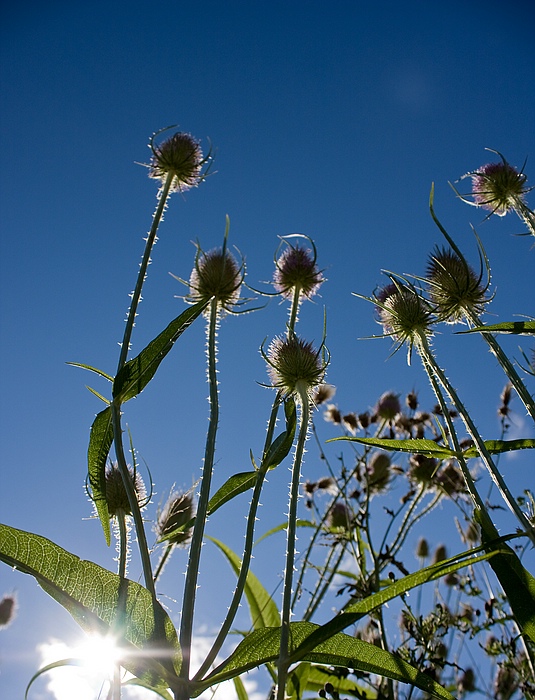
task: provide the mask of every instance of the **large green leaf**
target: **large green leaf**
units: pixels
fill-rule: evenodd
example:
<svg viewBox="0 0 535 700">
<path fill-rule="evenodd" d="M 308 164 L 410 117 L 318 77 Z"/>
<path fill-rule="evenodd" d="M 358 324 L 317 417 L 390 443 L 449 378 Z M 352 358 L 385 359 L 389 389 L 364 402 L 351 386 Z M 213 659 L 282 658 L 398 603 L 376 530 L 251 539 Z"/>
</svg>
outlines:
<svg viewBox="0 0 535 700">
<path fill-rule="evenodd" d="M 187 309 L 175 319 L 153 340 L 147 346 L 138 356 L 128 361 L 118 373 L 113 383 L 113 397 L 123 403 L 138 395 L 146 386 L 155 374 L 161 362 L 171 349 L 176 341 L 180 336 L 203 311 L 206 307 L 208 302 L 203 301 L 196 304 Z"/>
<path fill-rule="evenodd" d="M 332 668 L 315 665 L 308 663 L 300 663 L 290 676 L 289 683 L 290 688 L 288 694 L 291 695 L 293 688 L 301 690 L 301 694 L 295 693 L 296 700 L 300 699 L 305 691 L 318 693 L 324 687 L 326 683 L 330 683 L 333 687 L 334 691 L 341 695 L 353 695 L 363 699 L 365 694 L 366 700 L 374 700 L 377 696 L 376 692 L 372 690 L 369 686 L 358 686 L 355 680 L 349 678 L 344 675 L 338 675 L 333 672 Z"/>
<path fill-rule="evenodd" d="M 347 605 L 344 610 L 322 626 L 317 628 L 309 638 L 304 640 L 301 646 L 297 648 L 290 661 L 294 662 L 304 659 L 307 653 L 337 633 L 356 623 L 365 616 L 386 603 L 416 587 L 445 576 L 469 565 L 491 558 L 496 552 L 482 552 L 483 546 L 460 554 L 417 571 L 391 583 L 383 589 L 367 597 Z"/>
<path fill-rule="evenodd" d="M 92 562 L 82 560 L 44 537 L 0 524 L 0 560 L 24 573 L 32 575 L 46 592 L 63 606 L 86 632 L 105 635 L 110 633 L 118 637 L 118 646 L 126 651 L 120 664 L 153 688 L 162 689 L 173 686 L 180 668 L 181 656 L 175 629 L 166 612 L 144 587 L 128 579 L 124 579 Z"/>
<path fill-rule="evenodd" d="M 248 603 L 252 622 L 254 629 L 259 629 L 267 627 L 274 627 L 280 624 L 280 614 L 276 605 L 272 598 L 254 574 L 249 569 L 247 576 L 244 590 Z M 224 553 L 237 576 L 241 568 L 241 560 L 228 546 L 213 537 L 209 537 L 210 540 Z"/>
<path fill-rule="evenodd" d="M 353 668 L 357 671 L 376 674 L 413 685 L 429 693 L 434 697 L 446 700 L 453 700 L 451 694 L 428 676 L 394 655 L 371 644 L 339 632 L 309 652 L 302 660 L 314 663 Z M 196 696 L 209 687 L 259 666 L 278 660 L 280 645 L 280 627 L 276 628 L 264 628 L 255 630 L 242 641 L 231 655 L 205 679 L 195 693 Z M 319 626 L 309 622 L 296 622 L 290 624 L 290 655 L 294 652 L 305 639 L 309 637 Z"/>
<path fill-rule="evenodd" d="M 486 532 L 487 526 L 481 520 L 482 540 L 483 544 L 488 546 L 496 546 L 498 553 L 489 562 L 500 582 L 518 624 L 523 632 L 535 643 L 535 579 L 523 566 L 516 552 L 501 540 L 497 545 L 494 545 L 493 532 Z"/>
<path fill-rule="evenodd" d="M 294 399 L 291 397 L 286 400 L 284 405 L 286 422 L 286 430 L 279 435 L 272 443 L 267 451 L 262 463 L 262 469 L 272 469 L 280 464 L 290 451 L 292 447 L 295 434 L 297 418 L 296 408 Z"/>
<path fill-rule="evenodd" d="M 521 321 L 505 322 L 496 324 L 479 326 L 469 329 L 470 330 L 459 331 L 458 334 L 482 332 L 502 333 L 528 335 L 535 333 L 535 320 L 530 320 L 528 321 Z"/>
<path fill-rule="evenodd" d="M 439 459 L 446 459 L 458 457 L 471 458 L 480 456 L 479 450 L 473 446 L 459 453 L 447 447 L 439 445 L 430 439 L 399 439 L 377 438 L 361 438 L 350 436 L 342 436 L 327 440 L 327 442 L 338 441 L 349 441 L 390 451 L 420 454 Z M 497 454 L 510 451 L 535 448 L 535 439 L 526 438 L 513 440 L 487 440 L 483 442 L 489 454 Z"/>
<path fill-rule="evenodd" d="M 102 525 L 107 544 L 110 545 L 110 518 L 107 505 L 106 494 L 105 472 L 106 462 L 113 440 L 112 409 L 110 405 L 96 416 L 91 427 L 88 451 L 88 472 L 92 498 Z"/>
</svg>

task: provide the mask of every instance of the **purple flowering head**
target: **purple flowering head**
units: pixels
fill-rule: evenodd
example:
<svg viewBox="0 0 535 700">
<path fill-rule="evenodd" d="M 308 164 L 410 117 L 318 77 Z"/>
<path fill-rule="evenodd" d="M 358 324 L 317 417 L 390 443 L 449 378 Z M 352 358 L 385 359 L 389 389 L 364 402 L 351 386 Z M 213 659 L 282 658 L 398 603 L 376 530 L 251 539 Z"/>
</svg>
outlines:
<svg viewBox="0 0 535 700">
<path fill-rule="evenodd" d="M 204 166 L 211 161 L 211 153 L 204 157 L 201 149 L 200 142 L 188 133 L 178 132 L 159 144 L 154 144 L 154 137 L 167 129 L 165 129 L 152 136 L 149 145 L 152 155 L 149 167 L 149 177 L 160 180 L 164 184 L 170 176 L 171 178 L 170 192 L 187 190 L 197 186 L 207 174 L 203 170 Z"/>
<path fill-rule="evenodd" d="M 528 190 L 525 185 L 527 176 L 505 161 L 499 163 L 490 163 L 483 166 L 478 170 L 470 173 L 472 181 L 472 196 L 475 205 L 486 209 L 499 216 L 503 216 L 518 205 Z"/>
<path fill-rule="evenodd" d="M 282 240 L 286 247 L 276 262 L 276 268 L 274 274 L 274 287 L 284 298 L 292 299 L 297 291 L 300 299 L 305 298 L 309 299 L 315 295 L 324 280 L 323 274 L 318 268 L 316 262 L 316 251 L 313 242 L 308 237 L 302 236 L 310 241 L 312 248 L 304 247 L 298 243 L 293 245 L 288 236 Z"/>
</svg>

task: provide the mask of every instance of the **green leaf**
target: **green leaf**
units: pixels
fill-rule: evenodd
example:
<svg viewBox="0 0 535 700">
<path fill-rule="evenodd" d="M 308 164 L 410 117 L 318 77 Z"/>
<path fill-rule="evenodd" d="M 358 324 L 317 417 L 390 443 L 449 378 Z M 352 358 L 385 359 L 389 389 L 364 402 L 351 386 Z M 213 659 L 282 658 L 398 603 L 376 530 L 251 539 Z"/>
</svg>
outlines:
<svg viewBox="0 0 535 700">
<path fill-rule="evenodd" d="M 459 453 L 447 447 L 439 445 L 432 440 L 426 439 L 398 439 L 376 438 L 363 438 L 343 436 L 326 440 L 330 442 L 340 440 L 354 442 L 390 451 L 420 454 L 439 459 L 446 459 L 460 457 L 468 458 L 479 457 L 478 447 L 473 446 Z M 492 454 L 523 449 L 530 449 L 535 447 L 535 439 L 527 439 L 507 440 L 488 440 L 484 442 L 486 449 Z"/>
<path fill-rule="evenodd" d="M 101 376 L 111 382 L 114 381 L 113 377 L 106 373 L 89 365 L 81 363 L 71 362 L 67 362 L 68 365 L 85 369 L 98 375 Z"/>
<path fill-rule="evenodd" d="M 109 633 L 118 636 L 118 646 L 125 651 L 121 665 L 153 688 L 167 688 L 174 682 L 180 669 L 181 657 L 175 628 L 166 612 L 144 587 L 132 581 L 120 577 L 90 561 L 81 560 L 44 537 L 0 524 L 0 560 L 34 577 L 42 588 L 65 608 L 79 625 L 88 633 L 105 635 Z"/>
<path fill-rule="evenodd" d="M 263 540 L 268 537 L 278 532 L 286 530 L 288 526 L 288 522 L 285 522 L 271 529 L 262 535 L 254 544 L 257 545 Z M 317 523 L 316 523 L 302 519 L 296 519 L 296 527 L 308 527 L 316 529 L 318 527 Z"/>
<path fill-rule="evenodd" d="M 280 624 L 280 614 L 276 605 L 272 598 L 262 585 L 255 575 L 249 569 L 247 576 L 244 590 L 248 603 L 252 622 L 254 629 L 259 629 L 267 627 L 274 627 Z M 236 575 L 239 575 L 241 567 L 241 560 L 228 546 L 214 538 L 208 537 L 223 553 L 227 558 Z"/>
<path fill-rule="evenodd" d="M 110 527 L 109 522 L 110 518 L 107 505 L 106 496 L 105 471 L 106 462 L 113 440 L 112 408 L 109 406 L 98 414 L 94 420 L 91 429 L 88 450 L 88 472 L 93 501 L 102 525 L 107 544 L 110 545 Z"/>
<path fill-rule="evenodd" d="M 512 548 L 501 541 L 496 545 L 491 532 L 485 533 L 485 523 L 480 521 L 481 529 L 482 543 L 489 547 L 495 547 L 499 553 L 492 557 L 489 563 L 500 582 L 517 622 L 523 633 L 535 643 L 535 579 L 523 566 L 519 558 Z"/>
<path fill-rule="evenodd" d="M 242 680 L 238 677 L 234 677 L 233 681 L 237 696 L 238 700 L 250 700 Z"/>
<path fill-rule="evenodd" d="M 338 694 L 351 695 L 362 698 L 365 691 L 367 700 L 373 700 L 378 696 L 369 686 L 363 687 L 358 685 L 355 681 L 343 676 L 335 675 L 330 668 L 306 663 L 299 665 L 292 675 L 300 670 L 302 666 L 307 666 L 308 670 L 306 680 L 306 685 L 303 690 L 316 693 L 323 688 L 327 682 L 331 683 L 334 689 Z M 305 685 L 301 680 L 301 686 Z"/>
<path fill-rule="evenodd" d="M 155 374 L 161 362 L 171 349 L 176 341 L 180 336 L 204 310 L 209 302 L 202 301 L 188 308 L 168 325 L 138 356 L 128 361 L 118 373 L 113 384 L 113 397 L 123 403 L 138 395 L 146 386 Z"/>
<path fill-rule="evenodd" d="M 340 436 L 342 437 L 332 438 L 326 441 L 329 442 L 343 440 L 358 443 L 391 451 L 421 454 L 430 457 L 441 459 L 445 459 L 461 455 L 447 447 L 441 446 L 429 439 L 398 439 L 376 438 L 363 438 Z"/>
<path fill-rule="evenodd" d="M 467 330 L 456 332 L 459 334 L 463 334 L 481 332 L 488 332 L 513 334 L 530 335 L 535 333 L 535 320 L 530 320 L 528 321 L 520 321 L 506 322 L 495 324 L 478 326 Z"/>
<path fill-rule="evenodd" d="M 527 439 L 505 440 L 487 440 L 483 442 L 487 450 L 491 454 L 497 454 L 510 451 L 525 449 L 531 449 L 535 448 L 535 439 Z M 463 454 L 466 458 L 479 457 L 479 452 L 476 446 L 472 446 L 464 451 Z"/>
<path fill-rule="evenodd" d="M 318 628 L 296 651 L 291 661 L 295 662 L 301 660 L 312 649 L 342 630 L 354 624 L 366 615 L 395 598 L 418 586 L 445 576 L 469 565 L 491 558 L 496 553 L 490 552 L 479 554 L 484 548 L 478 547 L 427 567 L 394 582 L 378 592 L 363 599 L 350 604 L 341 612 L 325 624 Z"/>
<path fill-rule="evenodd" d="M 286 400 L 284 405 L 286 421 L 286 430 L 275 439 L 270 446 L 262 463 L 262 469 L 273 469 L 283 461 L 290 451 L 292 447 L 295 434 L 297 419 L 295 400 L 291 397 Z"/>
<path fill-rule="evenodd" d="M 396 656 L 371 644 L 339 632 L 309 652 L 302 660 L 316 663 L 353 668 L 357 671 L 376 674 L 413 685 L 442 700 L 453 700 L 451 694 L 428 676 Z M 280 627 L 256 629 L 241 642 L 231 656 L 212 672 L 203 682 L 195 694 L 197 695 L 208 687 L 257 667 L 278 660 L 280 645 Z M 290 656 L 301 645 L 319 626 L 309 622 L 296 622 L 290 624 Z"/>
</svg>

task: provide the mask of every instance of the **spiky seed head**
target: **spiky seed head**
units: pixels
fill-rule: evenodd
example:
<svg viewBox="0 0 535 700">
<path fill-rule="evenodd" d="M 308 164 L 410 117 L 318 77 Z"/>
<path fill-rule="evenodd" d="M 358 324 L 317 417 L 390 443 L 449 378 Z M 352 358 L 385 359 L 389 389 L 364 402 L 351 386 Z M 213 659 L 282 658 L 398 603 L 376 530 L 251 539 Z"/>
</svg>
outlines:
<svg viewBox="0 0 535 700">
<path fill-rule="evenodd" d="M 152 151 L 152 155 L 149 167 L 149 177 L 165 182 L 171 173 L 172 179 L 170 191 L 184 191 L 197 186 L 202 179 L 202 168 L 208 159 L 204 158 L 199 142 L 188 133 L 178 132 L 158 145 L 154 144 L 152 138 L 149 146 Z"/>
<path fill-rule="evenodd" d="M 342 421 L 345 427 L 354 435 L 358 431 L 359 427 L 358 419 L 356 414 L 352 412 L 342 415 Z"/>
<path fill-rule="evenodd" d="M 330 400 L 336 393 L 336 389 L 334 386 L 327 384 L 320 384 L 316 389 L 314 393 L 314 402 L 317 407 L 326 401 Z"/>
<path fill-rule="evenodd" d="M 530 190 L 526 186 L 527 176 L 504 160 L 499 163 L 487 163 L 477 170 L 468 174 L 472 180 L 472 191 L 473 203 L 499 216 L 503 216 L 510 211 L 518 207 L 519 202 L 523 202 L 525 194 Z"/>
<path fill-rule="evenodd" d="M 376 307 L 379 321 L 387 335 L 391 335 L 401 345 L 405 343 L 412 347 L 415 338 L 420 334 L 430 335 L 431 331 L 432 320 L 431 307 L 417 292 L 412 286 L 399 282 L 389 284 L 378 291 L 375 295 L 376 300 L 381 303 Z"/>
<path fill-rule="evenodd" d="M 367 464 L 367 483 L 368 491 L 372 494 L 378 494 L 384 492 L 390 481 L 392 475 L 391 468 L 391 461 L 389 456 L 383 452 L 375 452 L 369 460 Z"/>
<path fill-rule="evenodd" d="M 16 599 L 15 595 L 5 595 L 0 601 L 0 628 L 8 626 L 13 620 L 15 616 L 16 612 Z"/>
<path fill-rule="evenodd" d="M 427 269 L 428 288 L 430 299 L 435 306 L 438 319 L 449 323 L 455 323 L 463 321 L 467 313 L 479 315 L 484 311 L 485 306 L 490 300 L 487 295 L 488 285 L 482 285 L 481 275 L 477 275 L 471 267 L 452 250 L 437 247 L 429 259 Z"/>
<path fill-rule="evenodd" d="M 375 414 L 378 418 L 386 420 L 392 420 L 401 412 L 401 407 L 399 399 L 399 395 L 389 391 L 382 394 L 378 401 L 375 411 Z"/>
<path fill-rule="evenodd" d="M 189 294 L 185 299 L 191 303 L 207 302 L 213 299 L 217 301 L 220 311 L 232 311 L 232 307 L 238 302 L 243 278 L 243 270 L 237 262 L 235 258 L 228 250 L 221 248 L 215 248 L 207 252 L 202 251 L 199 247 L 197 254 L 194 267 L 191 273 L 189 281 Z"/>
<path fill-rule="evenodd" d="M 117 463 L 110 463 L 106 466 L 105 475 L 105 492 L 107 505 L 110 518 L 114 517 L 121 513 L 127 515 L 132 515 L 132 513 L 122 476 Z M 146 492 L 142 477 L 138 472 L 129 467 L 128 472 L 134 488 L 138 502 L 142 508 L 146 497 Z"/>
<path fill-rule="evenodd" d="M 439 472 L 436 477 L 436 484 L 444 491 L 447 496 L 452 497 L 458 494 L 466 491 L 466 487 L 463 475 L 457 466 L 453 461 L 448 461 L 446 465 Z"/>
<path fill-rule="evenodd" d="M 341 424 L 342 420 L 342 416 L 340 411 L 335 404 L 328 404 L 324 413 L 324 418 L 327 422 L 331 422 L 337 425 Z"/>
<path fill-rule="evenodd" d="M 315 350 L 312 343 L 300 338 L 293 333 L 288 337 L 276 337 L 271 343 L 265 356 L 268 367 L 268 373 L 271 380 L 271 386 L 278 389 L 286 396 L 293 396 L 298 399 L 306 394 L 312 402 L 315 388 L 323 382 L 327 363 L 322 358 L 322 348 Z"/>
<path fill-rule="evenodd" d="M 447 551 L 445 545 L 441 544 L 440 543 L 435 550 L 433 559 L 433 563 L 438 563 L 447 559 Z"/>
<path fill-rule="evenodd" d="M 429 546 L 428 542 L 424 537 L 420 537 L 417 544 L 416 551 L 416 555 L 418 558 L 425 559 L 429 556 Z"/>
<path fill-rule="evenodd" d="M 438 465 L 437 460 L 421 454 L 413 454 L 409 459 L 409 465 L 408 476 L 411 481 L 423 485 L 431 485 L 433 481 Z"/>
<path fill-rule="evenodd" d="M 351 525 L 352 516 L 351 512 L 347 506 L 343 501 L 338 501 L 333 504 L 328 516 L 327 523 L 330 528 L 334 528 L 342 530 L 349 530 Z"/>
<path fill-rule="evenodd" d="M 157 519 L 155 530 L 159 540 L 165 540 L 174 545 L 184 546 L 188 544 L 191 536 L 191 530 L 186 530 L 175 532 L 179 528 L 187 524 L 195 516 L 195 509 L 192 495 L 188 492 L 185 493 L 176 491 L 171 493 Z"/>
<path fill-rule="evenodd" d="M 305 298 L 309 299 L 314 296 L 324 280 L 322 273 L 317 266 L 314 251 L 299 244 L 293 245 L 289 240 L 283 239 L 287 246 L 276 262 L 276 267 L 274 275 L 274 287 L 284 298 L 292 299 L 296 291 L 300 299 Z"/>
</svg>

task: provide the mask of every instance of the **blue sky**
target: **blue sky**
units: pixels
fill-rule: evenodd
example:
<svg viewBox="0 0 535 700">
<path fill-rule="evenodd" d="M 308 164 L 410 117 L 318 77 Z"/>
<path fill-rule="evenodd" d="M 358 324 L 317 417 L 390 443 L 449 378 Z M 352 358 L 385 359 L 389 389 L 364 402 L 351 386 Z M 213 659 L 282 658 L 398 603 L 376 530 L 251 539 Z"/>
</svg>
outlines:
<svg viewBox="0 0 535 700">
<path fill-rule="evenodd" d="M 2 250 L 0 354 L 3 370 L 0 425 L 2 458 L 1 521 L 47 536 L 77 554 L 114 569 L 111 551 L 106 549 L 83 490 L 88 430 L 100 403 L 84 387 L 92 378 L 64 363 L 84 362 L 114 373 L 124 317 L 158 190 L 139 164 L 149 161 L 148 139 L 155 130 L 174 123 L 215 147 L 214 174 L 198 189 L 173 198 L 160 232 L 132 343 L 137 352 L 181 311 L 180 286 L 167 272 L 187 278 L 193 263 L 195 239 L 207 250 L 221 242 L 227 213 L 231 220 L 230 240 L 246 257 L 250 285 L 271 279 L 278 236 L 299 231 L 314 238 L 327 281 L 315 303 L 302 308 L 301 333 L 320 342 L 324 305 L 327 311 L 327 342 L 333 358 L 327 379 L 338 387 L 336 400 L 344 410 L 365 411 L 384 390 L 430 392 L 417 363 L 408 369 L 402 352 L 388 360 L 389 341 L 358 341 L 377 332 L 372 307 L 350 293 L 370 294 L 383 279 L 381 269 L 422 275 L 432 245 L 442 242 L 427 210 L 429 191 L 435 181 L 437 214 L 458 243 L 477 264 L 470 222 L 476 226 L 490 258 L 497 295 L 491 307 L 497 321 L 534 312 L 533 251 L 516 218 L 483 222 L 484 214 L 457 201 L 447 183 L 490 160 L 485 147 L 501 150 L 511 163 L 533 173 L 535 154 L 533 8 L 531 2 L 486 0 L 438 5 L 425 2 L 196 2 L 69 3 L 58 1 L 5 6 L 1 40 L 2 82 L 1 176 Z M 198 478 L 207 418 L 202 326 L 192 328 L 149 390 L 128 407 L 126 419 L 156 482 L 156 503 L 172 485 L 189 487 Z M 266 310 L 246 317 L 225 319 L 220 332 L 221 428 L 215 484 L 234 472 L 249 468 L 248 449 L 260 450 L 272 395 L 256 383 L 267 381 L 259 345 L 284 329 L 287 308 L 272 302 Z M 38 663 L 34 645 L 51 637 L 76 636 L 77 626 L 26 577 L 3 568 L 0 572 L 0 593 L 17 590 L 20 608 L 16 622 L 0 635 L 0 688 L 7 697 L 19 697 Z M 505 379 L 478 338 L 453 338 L 447 329 L 435 339 L 440 361 L 474 413 L 485 437 L 497 437 L 496 406 Z M 287 471 L 275 475 L 259 527 L 261 532 L 284 519 Z M 208 577 L 200 623 L 206 623 L 226 603 L 215 596 Z M 242 512 L 228 519 L 228 542 L 240 548 Z M 511 484 L 530 485 L 526 459 L 517 459 Z M 210 565 L 230 587 L 233 580 L 212 550 Z M 312 447 L 305 466 L 305 477 L 322 474 Z M 279 572 L 260 563 L 258 569 L 274 582 Z M 516 402 L 518 431 L 528 432 Z M 34 697 L 49 698 L 42 683 Z M 182 563 L 177 561 L 174 575 L 180 580 Z M 517 341 L 506 344 L 516 354 Z"/>
</svg>

